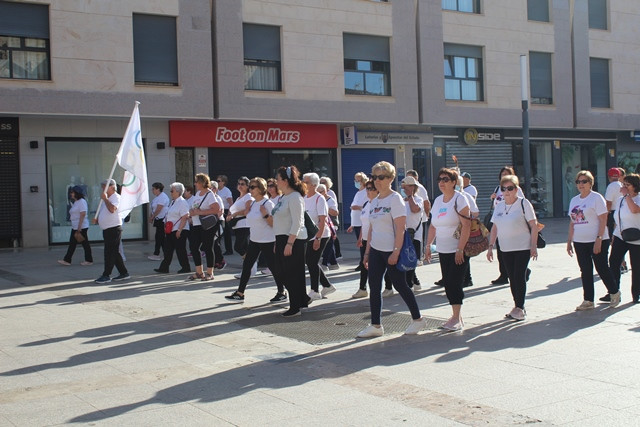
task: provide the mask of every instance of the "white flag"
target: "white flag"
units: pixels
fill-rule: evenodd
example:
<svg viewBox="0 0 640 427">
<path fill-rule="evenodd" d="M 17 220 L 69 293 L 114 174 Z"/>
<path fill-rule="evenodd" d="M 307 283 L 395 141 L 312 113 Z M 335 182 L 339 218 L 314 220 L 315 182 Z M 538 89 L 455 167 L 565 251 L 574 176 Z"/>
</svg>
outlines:
<svg viewBox="0 0 640 427">
<path fill-rule="evenodd" d="M 134 109 L 119 150 L 116 157 L 119 164 L 125 171 L 122 183 L 122 187 L 120 203 L 118 209 L 119 215 L 123 219 L 127 216 L 134 207 L 144 204 L 149 202 L 148 184 L 147 171 L 142 142 L 140 119 L 138 107 L 139 103 L 137 100 Z"/>
</svg>

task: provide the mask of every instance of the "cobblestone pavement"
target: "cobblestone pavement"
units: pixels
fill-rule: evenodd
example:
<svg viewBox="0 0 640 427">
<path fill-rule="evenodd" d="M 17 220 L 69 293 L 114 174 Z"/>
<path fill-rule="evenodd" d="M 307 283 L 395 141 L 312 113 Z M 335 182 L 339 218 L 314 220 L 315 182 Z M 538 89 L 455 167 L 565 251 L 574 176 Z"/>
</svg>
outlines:
<svg viewBox="0 0 640 427">
<path fill-rule="evenodd" d="M 344 256 L 340 269 L 327 273 L 338 290 L 296 318 L 287 320 L 278 315 L 286 307 L 267 303 L 276 291 L 269 277 L 251 279 L 244 304 L 228 304 L 224 297 L 237 287 L 240 257 L 229 257 L 229 266 L 209 282 L 185 282 L 186 275 L 152 273 L 159 263 L 147 260 L 153 243 L 137 242 L 125 244 L 131 280 L 100 285 L 93 283 L 103 269 L 100 261 L 89 267 L 80 266 L 82 251 L 76 253 L 72 267 L 57 265 L 66 247 L 0 251 L 0 426 L 39 426 L 75 423 L 94 425 L 275 425 L 279 426 L 316 425 L 503 425 L 522 424 L 594 426 L 607 425 L 640 425 L 640 306 L 630 304 L 630 274 L 622 275 L 622 304 L 615 310 L 602 303 L 586 313 L 573 311 L 583 298 L 577 262 L 565 253 L 567 220 L 549 219 L 544 233 L 549 244 L 531 264 L 532 273 L 527 296 L 527 321 L 514 323 L 503 318 L 513 305 L 508 285 L 489 285 L 497 275 L 497 264 L 487 262 L 483 255 L 472 260 L 473 287 L 467 289 L 463 311 L 466 327 L 463 333 L 444 333 L 434 327 L 447 318 L 451 312 L 441 289 L 432 285 L 440 275 L 437 263 L 417 268 L 423 288 L 416 296 L 423 315 L 431 319 L 430 328 L 415 336 L 401 335 L 409 320 L 408 311 L 398 295 L 384 299 L 385 337 L 357 341 L 353 335 L 368 324 L 368 299 L 350 299 L 357 288 L 356 252 L 353 235 L 341 234 Z M 93 245 L 96 261 L 102 258 L 101 244 Z M 602 297 L 606 289 L 598 280 L 595 294 Z"/>
</svg>

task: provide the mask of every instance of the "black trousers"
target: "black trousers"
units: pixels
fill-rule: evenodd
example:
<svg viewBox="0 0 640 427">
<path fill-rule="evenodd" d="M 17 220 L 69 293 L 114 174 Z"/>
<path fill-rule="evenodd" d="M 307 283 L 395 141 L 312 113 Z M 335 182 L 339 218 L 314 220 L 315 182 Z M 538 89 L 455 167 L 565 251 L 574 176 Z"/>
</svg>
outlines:
<svg viewBox="0 0 640 427">
<path fill-rule="evenodd" d="M 500 250 L 499 241 L 497 238 L 495 242 L 495 246 L 497 253 L 497 257 L 499 266 L 500 278 L 507 278 L 508 276 L 508 272 L 504 263 L 503 252 Z"/>
<path fill-rule="evenodd" d="M 593 253 L 594 242 L 585 243 L 573 242 L 577 260 L 581 273 L 581 279 L 583 288 L 584 300 L 594 302 L 595 297 L 593 269 L 594 265 L 600 278 L 607 288 L 608 293 L 612 294 L 618 292 L 619 288 L 609 267 L 608 256 L 610 240 L 608 239 L 601 242 L 601 251 L 598 255 Z"/>
<path fill-rule="evenodd" d="M 91 247 L 88 238 L 87 232 L 88 228 L 79 230 L 85 239 L 81 244 L 83 248 L 85 257 L 85 261 L 89 262 L 93 262 Z M 72 229 L 70 235 L 69 244 L 67 252 L 64 258 L 64 261 L 71 263 L 74 252 L 78 243 L 74 236 L 77 230 Z"/>
<path fill-rule="evenodd" d="M 519 308 L 524 309 L 526 290 L 526 273 L 530 257 L 530 250 L 526 250 L 503 252 L 503 262 L 505 265 L 509 279 L 511 292 L 513 297 L 515 306 Z"/>
<path fill-rule="evenodd" d="M 229 253 L 233 252 L 232 238 L 233 230 L 229 222 L 225 221 L 223 237 L 225 246 L 225 252 Z M 226 218 L 229 213 L 229 209 L 224 209 L 224 218 Z"/>
<path fill-rule="evenodd" d="M 303 239 L 296 239 L 292 248 L 292 255 L 288 256 L 284 256 L 284 251 L 289 235 L 277 235 L 275 245 L 275 260 L 274 264 L 275 270 L 272 270 L 274 277 L 278 277 L 282 278 L 283 283 L 289 294 L 290 309 L 297 310 L 308 306 L 309 298 L 306 293 L 305 272 L 305 249 L 306 241 Z"/>
<path fill-rule="evenodd" d="M 243 228 L 239 228 L 235 229 L 235 241 L 234 248 L 236 252 L 242 256 L 246 254 L 249 241 L 250 228 L 247 227 Z"/>
<path fill-rule="evenodd" d="M 463 263 L 459 265 L 455 263 L 455 253 L 440 253 L 439 255 L 441 272 L 444 283 L 445 292 L 450 305 L 455 305 L 462 304 L 464 298 L 463 281 L 469 258 L 465 256 Z"/>
<path fill-rule="evenodd" d="M 329 287 L 331 285 L 323 271 L 319 266 L 320 258 L 329 239 L 329 237 L 325 237 L 320 240 L 320 245 L 317 251 L 313 249 L 313 241 L 308 241 L 306 248 L 306 263 L 310 278 L 311 289 L 317 293 L 319 289 L 319 281 L 323 287 Z"/>
<path fill-rule="evenodd" d="M 279 293 L 284 293 L 284 285 L 278 270 L 275 266 L 274 242 L 260 243 L 249 241 L 247 251 L 244 259 L 238 292 L 244 293 L 250 276 L 252 267 L 260 255 L 264 256 L 267 266 L 271 271 Z"/>
<path fill-rule="evenodd" d="M 205 252 L 207 267 L 213 268 L 214 264 L 213 241 L 214 241 L 215 231 L 216 227 L 213 227 L 206 231 L 201 225 L 193 226 L 189 232 L 189 246 L 195 266 L 201 266 L 202 264 L 201 250 Z"/>
<path fill-rule="evenodd" d="M 119 251 L 119 247 L 122 233 L 122 226 L 117 226 L 103 230 L 104 250 L 104 267 L 103 276 L 110 276 L 112 271 L 115 266 L 121 275 L 128 274 L 128 272 L 125 266 L 121 255 Z"/>
<path fill-rule="evenodd" d="M 182 270 L 190 271 L 190 264 L 188 258 L 186 247 L 187 239 L 189 235 L 189 230 L 182 230 L 180 238 L 177 237 L 177 231 L 174 231 L 170 234 L 166 235 L 164 247 L 164 258 L 159 268 L 162 272 L 168 272 L 173 258 L 174 251 L 175 251 Z"/>
<path fill-rule="evenodd" d="M 620 268 L 626 253 L 629 252 L 630 256 L 631 270 L 631 279 L 632 283 L 631 292 L 634 300 L 640 296 L 640 245 L 636 245 L 628 243 L 614 236 L 609 261 L 611 273 L 613 274 L 615 282 L 619 289 L 620 279 Z"/>
<path fill-rule="evenodd" d="M 164 225 L 164 219 L 154 219 L 153 225 L 155 229 L 155 240 L 154 255 L 160 255 L 160 249 L 163 247 L 165 238 Z"/>
</svg>

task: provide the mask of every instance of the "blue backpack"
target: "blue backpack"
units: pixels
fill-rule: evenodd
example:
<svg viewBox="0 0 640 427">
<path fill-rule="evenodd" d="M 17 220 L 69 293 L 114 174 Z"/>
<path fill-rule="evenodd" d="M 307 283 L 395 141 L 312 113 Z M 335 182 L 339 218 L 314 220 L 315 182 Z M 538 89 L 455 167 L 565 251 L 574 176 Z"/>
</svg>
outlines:
<svg viewBox="0 0 640 427">
<path fill-rule="evenodd" d="M 396 266 L 398 270 L 405 272 L 408 271 L 413 270 L 417 267 L 417 263 L 418 259 L 412 240 L 412 238 L 409 232 L 405 231 L 404 233 L 403 244 L 399 254 L 398 261 Z"/>
</svg>

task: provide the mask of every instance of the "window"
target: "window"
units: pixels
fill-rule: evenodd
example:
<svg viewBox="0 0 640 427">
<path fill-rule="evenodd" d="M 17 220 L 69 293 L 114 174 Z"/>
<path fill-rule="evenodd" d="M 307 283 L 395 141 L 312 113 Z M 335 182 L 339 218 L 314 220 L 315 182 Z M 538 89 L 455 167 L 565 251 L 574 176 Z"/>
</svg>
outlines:
<svg viewBox="0 0 640 427">
<path fill-rule="evenodd" d="M 345 81 L 345 94 L 357 95 L 391 96 L 390 71 L 389 37 L 385 37 L 354 34 L 344 34 L 343 38 Z"/>
<path fill-rule="evenodd" d="M 479 101 L 483 101 L 482 53 L 482 47 L 452 44 L 445 43 L 444 50 L 445 99 L 450 100 Z"/>
<path fill-rule="evenodd" d="M 609 60 L 600 58 L 590 58 L 591 102 L 591 108 L 610 108 L 610 93 L 609 70 Z"/>
<path fill-rule="evenodd" d="M 281 76 L 281 59 L 280 36 L 280 28 L 275 26 L 251 24 L 243 24 L 244 69 L 245 76 L 244 80 L 245 84 L 245 90 L 274 91 L 282 91 Z"/>
<path fill-rule="evenodd" d="M 527 14 L 528 20 L 532 21 L 549 22 L 549 0 L 527 0 Z"/>
<path fill-rule="evenodd" d="M 552 69 L 551 54 L 549 53 L 537 52 L 529 52 L 530 93 L 532 104 L 553 104 L 552 89 Z"/>
<path fill-rule="evenodd" d="M 178 86 L 178 81 L 176 22 L 176 17 L 139 14 L 133 14 L 133 31 L 134 65 L 135 83 L 142 84 Z"/>
<path fill-rule="evenodd" d="M 442 9 L 463 12 L 476 13 L 480 13 L 480 0 L 442 0 Z"/>
<path fill-rule="evenodd" d="M 594 29 L 608 30 L 607 5 L 607 0 L 588 0 L 588 10 L 589 28 Z"/>
<path fill-rule="evenodd" d="M 0 1 L 0 78 L 38 80 L 50 80 L 49 24 L 49 13 L 47 5 L 41 5 Z"/>
</svg>

